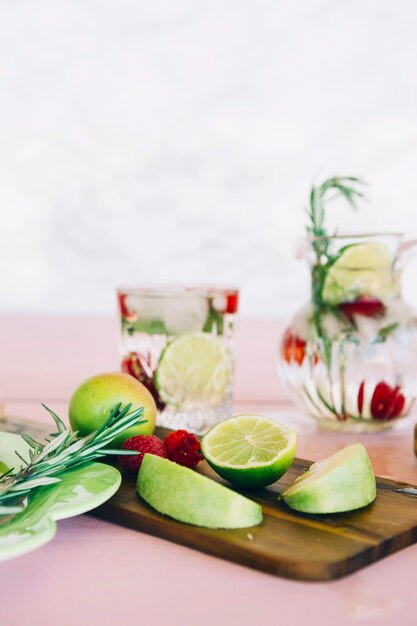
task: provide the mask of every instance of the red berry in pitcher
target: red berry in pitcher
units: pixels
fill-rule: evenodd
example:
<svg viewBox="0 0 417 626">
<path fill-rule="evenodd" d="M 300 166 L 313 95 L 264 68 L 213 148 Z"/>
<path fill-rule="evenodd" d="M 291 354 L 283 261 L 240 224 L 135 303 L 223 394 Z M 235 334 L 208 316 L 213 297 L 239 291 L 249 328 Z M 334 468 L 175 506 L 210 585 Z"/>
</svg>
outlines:
<svg viewBox="0 0 417 626">
<path fill-rule="evenodd" d="M 344 302 L 339 305 L 339 308 L 346 317 L 353 323 L 354 319 L 354 315 L 359 315 L 374 318 L 382 317 L 385 312 L 385 306 L 379 299 L 368 296 L 360 296 L 355 301 L 349 302 Z"/>
<path fill-rule="evenodd" d="M 282 356 L 287 363 L 296 362 L 300 366 L 302 365 L 306 354 L 306 342 L 298 336 L 293 334 L 289 327 L 284 334 L 281 345 L 281 352 Z M 316 353 L 312 358 L 314 366 L 318 363 L 319 359 Z"/>
<path fill-rule="evenodd" d="M 299 337 L 293 334 L 289 328 L 285 332 L 282 342 L 281 347 L 283 357 L 288 364 L 294 361 L 301 366 L 303 362 L 305 355 L 305 350 L 306 342 Z"/>
<path fill-rule="evenodd" d="M 403 411 L 405 404 L 405 398 L 401 391 L 401 386 L 392 387 L 382 381 L 376 385 L 371 399 L 370 408 L 371 416 L 375 419 L 384 421 L 388 421 L 399 417 Z M 360 415 L 362 415 L 364 399 L 365 384 L 362 380 L 358 393 L 358 410 Z"/>
</svg>

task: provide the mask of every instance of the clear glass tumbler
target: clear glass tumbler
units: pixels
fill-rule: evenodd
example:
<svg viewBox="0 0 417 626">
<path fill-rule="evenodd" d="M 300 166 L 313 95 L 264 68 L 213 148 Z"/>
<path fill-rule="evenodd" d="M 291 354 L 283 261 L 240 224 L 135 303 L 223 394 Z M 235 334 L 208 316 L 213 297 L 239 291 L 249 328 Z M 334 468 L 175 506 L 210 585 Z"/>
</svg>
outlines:
<svg viewBox="0 0 417 626">
<path fill-rule="evenodd" d="M 147 387 L 154 397 L 158 408 L 158 425 L 170 428 L 184 428 L 200 435 L 217 422 L 232 415 L 232 391 L 234 375 L 233 339 L 238 302 L 238 289 L 182 287 L 154 287 L 118 288 L 118 300 L 121 328 L 120 352 L 121 356 L 121 369 L 137 378 Z"/>
</svg>

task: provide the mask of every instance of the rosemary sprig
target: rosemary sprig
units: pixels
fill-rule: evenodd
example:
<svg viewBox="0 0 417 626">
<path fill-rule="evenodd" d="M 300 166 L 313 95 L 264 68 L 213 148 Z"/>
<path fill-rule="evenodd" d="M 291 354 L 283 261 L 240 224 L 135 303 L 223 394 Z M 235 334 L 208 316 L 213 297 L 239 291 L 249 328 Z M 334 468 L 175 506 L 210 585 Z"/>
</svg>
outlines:
<svg viewBox="0 0 417 626">
<path fill-rule="evenodd" d="M 11 469 L 0 475 L 0 515 L 9 515 L 22 511 L 27 504 L 28 496 L 39 487 L 50 485 L 59 482 L 61 474 L 70 470 L 81 467 L 95 459 L 109 455 L 120 454 L 138 454 L 134 451 L 104 449 L 118 434 L 134 425 L 144 423 L 142 407 L 130 412 L 131 404 L 123 406 L 119 403 L 114 408 L 107 419 L 100 428 L 85 437 L 80 437 L 77 432 L 70 431 L 58 416 L 46 405 L 41 405 L 50 413 L 58 430 L 42 443 L 25 434 L 21 435 L 29 446 L 29 459 L 25 458 L 16 451 L 16 454 L 24 466 L 17 470 Z"/>
<path fill-rule="evenodd" d="M 343 317 L 337 306 L 333 306 L 323 301 L 322 295 L 324 283 L 330 266 L 335 259 L 329 248 L 331 238 L 335 233 L 329 234 L 326 225 L 326 214 L 327 202 L 337 197 L 342 197 L 352 209 L 356 209 L 358 200 L 365 197 L 360 187 L 365 184 L 358 178 L 348 176 L 342 177 L 336 176 L 327 179 L 318 186 L 312 186 L 309 201 L 307 232 L 311 239 L 311 244 L 315 255 L 315 259 L 312 269 L 312 292 L 313 308 L 310 320 L 313 326 L 316 339 L 322 359 L 328 372 L 329 379 L 331 380 L 332 361 L 332 341 L 326 329 L 325 316 L 328 312 L 343 322 Z"/>
<path fill-rule="evenodd" d="M 310 194 L 310 205 L 307 212 L 309 217 L 310 222 L 307 226 L 307 233 L 313 237 L 312 245 L 319 261 L 323 255 L 327 255 L 329 235 L 325 226 L 325 219 L 326 215 L 325 206 L 327 201 L 339 196 L 343 197 L 353 209 L 357 208 L 357 200 L 364 197 L 364 193 L 357 187 L 365 184 L 358 177 L 342 177 L 336 176 L 326 180 L 318 186 L 312 186 Z M 330 199 L 329 192 L 336 192 Z"/>
<path fill-rule="evenodd" d="M 374 343 L 378 343 L 385 342 L 392 333 L 399 327 L 399 322 L 395 322 L 390 324 L 379 329 L 377 335 L 376 340 L 375 338 Z"/>
<path fill-rule="evenodd" d="M 312 241 L 312 247 L 316 257 L 316 261 L 312 269 L 312 279 L 313 301 L 318 309 L 318 315 L 323 310 L 327 308 L 322 300 L 321 294 L 328 267 L 333 259 L 329 253 L 329 244 L 331 236 L 328 232 L 325 223 L 327 201 L 333 199 L 338 196 L 342 196 L 353 209 L 357 208 L 356 202 L 360 198 L 364 198 L 364 195 L 358 187 L 364 184 L 358 177 L 342 177 L 336 176 L 326 180 L 318 186 L 312 186 L 310 194 L 310 205 L 307 212 L 309 219 L 306 230 Z M 331 191 L 335 193 L 329 198 Z"/>
</svg>

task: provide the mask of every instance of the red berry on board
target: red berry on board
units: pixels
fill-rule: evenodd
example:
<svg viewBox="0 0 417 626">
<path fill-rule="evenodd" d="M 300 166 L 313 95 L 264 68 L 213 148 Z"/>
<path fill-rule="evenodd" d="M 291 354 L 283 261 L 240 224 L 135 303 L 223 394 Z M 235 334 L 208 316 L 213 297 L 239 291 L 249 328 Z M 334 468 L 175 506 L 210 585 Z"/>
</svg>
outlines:
<svg viewBox="0 0 417 626">
<path fill-rule="evenodd" d="M 120 455 L 118 458 L 120 465 L 125 469 L 136 473 L 139 471 L 143 458 L 144 454 L 148 453 L 165 458 L 167 458 L 167 456 L 164 445 L 160 439 L 153 435 L 139 435 L 130 438 L 125 441 L 122 446 L 122 449 L 127 450 L 134 450 L 140 453 L 137 455 Z"/>
<path fill-rule="evenodd" d="M 385 306 L 379 299 L 369 296 L 364 295 L 351 302 L 344 302 L 339 304 L 339 308 L 352 324 L 354 320 L 354 315 L 360 315 L 366 317 L 376 318 L 384 316 L 385 310 Z"/>
<path fill-rule="evenodd" d="M 200 442 L 195 435 L 185 430 L 178 430 L 168 434 L 164 440 L 164 444 L 167 455 L 170 460 L 190 468 L 196 467 L 200 461 L 204 459 L 200 446 Z"/>
</svg>

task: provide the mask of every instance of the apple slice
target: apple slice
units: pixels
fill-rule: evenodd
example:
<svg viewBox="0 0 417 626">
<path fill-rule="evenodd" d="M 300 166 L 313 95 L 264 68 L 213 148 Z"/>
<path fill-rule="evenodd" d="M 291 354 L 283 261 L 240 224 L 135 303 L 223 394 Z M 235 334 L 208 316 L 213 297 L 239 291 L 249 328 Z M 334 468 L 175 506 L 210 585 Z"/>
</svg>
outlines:
<svg viewBox="0 0 417 626">
<path fill-rule="evenodd" d="M 163 458 L 145 453 L 137 480 L 137 490 L 140 496 L 151 506 L 159 512 L 182 522 L 214 529 L 222 528 L 227 529 L 251 527 L 260 524 L 263 518 L 261 506 L 251 500 L 200 474 L 195 471 Z"/>
<path fill-rule="evenodd" d="M 282 493 L 282 497 L 288 506 L 298 511 L 315 514 L 325 514 L 349 511 L 364 507 L 373 501 L 376 496 L 376 482 L 372 466 L 366 450 L 362 444 L 357 443 L 346 447 L 327 458 L 311 465 L 308 471 L 299 477 L 295 481 L 286 491 Z"/>
</svg>

